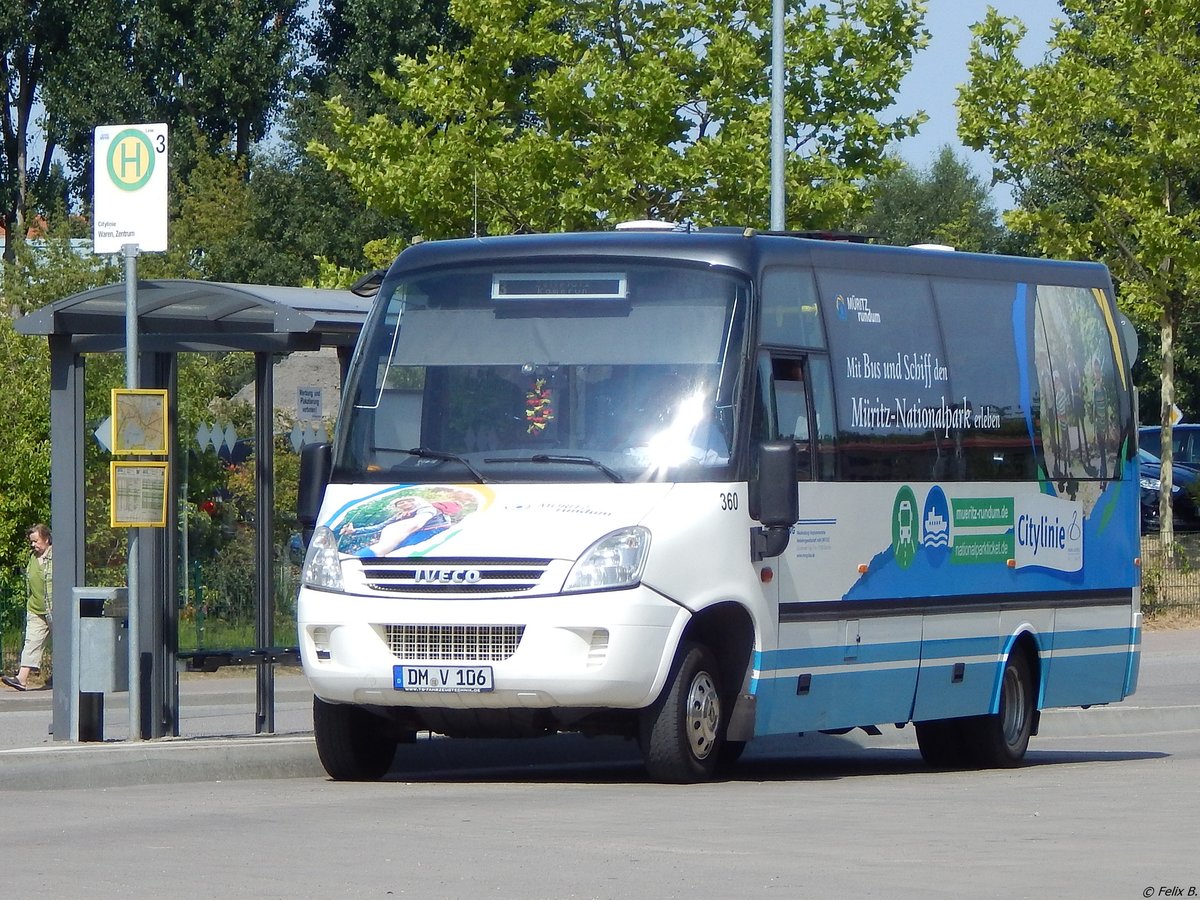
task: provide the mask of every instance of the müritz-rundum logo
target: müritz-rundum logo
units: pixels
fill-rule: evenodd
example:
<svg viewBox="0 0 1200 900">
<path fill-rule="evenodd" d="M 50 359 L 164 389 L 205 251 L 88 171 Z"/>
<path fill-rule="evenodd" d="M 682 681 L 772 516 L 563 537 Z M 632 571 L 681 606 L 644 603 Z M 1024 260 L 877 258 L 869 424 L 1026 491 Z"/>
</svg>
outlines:
<svg viewBox="0 0 1200 900">
<path fill-rule="evenodd" d="M 881 324 L 881 314 L 872 311 L 868 299 L 854 295 L 839 295 L 835 299 L 835 307 L 838 318 L 843 321 L 852 319 L 860 323 L 871 324 Z"/>
</svg>

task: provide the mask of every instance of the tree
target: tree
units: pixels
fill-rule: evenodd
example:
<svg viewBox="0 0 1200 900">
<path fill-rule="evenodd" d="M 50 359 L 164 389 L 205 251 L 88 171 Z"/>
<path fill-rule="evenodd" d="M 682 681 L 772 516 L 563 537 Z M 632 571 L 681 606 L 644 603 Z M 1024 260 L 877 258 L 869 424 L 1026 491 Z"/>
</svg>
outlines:
<svg viewBox="0 0 1200 900">
<path fill-rule="evenodd" d="M 113 33 L 119 34 L 115 16 L 116 0 L 28 0 L 0 4 L 0 83 L 5 91 L 0 111 L 2 130 L 0 153 L 0 193 L 4 198 L 0 211 L 6 231 L 3 259 L 13 264 L 16 254 L 15 240 L 27 234 L 27 215 L 32 195 L 47 198 L 54 171 L 53 158 L 61 146 L 61 133 L 49 119 L 40 123 L 37 117 L 39 100 L 50 111 L 53 99 L 68 96 L 67 85 L 87 85 L 89 92 L 112 97 L 121 95 L 123 83 L 117 76 L 123 72 L 121 55 L 114 51 Z M 41 148 L 37 159 L 31 159 L 31 151 Z"/>
<path fill-rule="evenodd" d="M 258 249 L 252 230 L 253 216 L 253 197 L 246 177 L 247 161 L 238 159 L 228 152 L 209 153 L 205 136 L 197 136 L 196 145 L 199 152 L 196 166 L 183 178 L 177 178 L 174 191 L 177 209 L 169 234 L 170 250 L 164 255 L 149 254 L 140 266 L 140 277 L 149 278 L 162 277 L 200 279 L 228 282 L 250 282 L 251 248 Z"/>
<path fill-rule="evenodd" d="M 333 136 L 324 102 L 336 94 L 360 116 L 389 112 L 391 105 L 372 76 L 378 70 L 395 76 L 397 55 L 422 58 L 430 45 L 455 50 L 465 43 L 465 35 L 448 15 L 448 0 L 336 0 L 320 5 L 313 17 L 307 63 L 301 67 L 277 147 L 255 154 L 249 171 L 253 219 L 248 240 L 240 246 L 252 281 L 291 284 L 321 282 L 323 271 L 338 269 L 351 273 L 381 264 L 381 257 L 395 254 L 388 239 L 411 229 L 404 218 L 365 208 L 344 175 L 304 151 L 311 141 L 328 142 Z M 377 256 L 364 252 L 364 248 L 382 241 L 386 246 Z"/>
<path fill-rule="evenodd" d="M 28 557 L 24 528 L 36 521 L 48 521 L 50 513 L 49 353 L 46 338 L 21 336 L 13 328 L 14 319 L 67 295 L 118 279 L 120 271 L 99 257 L 79 254 L 67 236 L 66 224 L 62 221 L 55 233 L 35 243 L 15 241 L 13 263 L 0 263 L 4 312 L 0 317 L 0 366 L 6 374 L 6 413 L 11 426 L 6 430 L 4 464 L 0 466 L 0 561 L 11 566 Z"/>
<path fill-rule="evenodd" d="M 329 107 L 337 139 L 311 147 L 330 166 L 344 173 L 369 204 L 387 215 L 407 215 L 425 236 L 590 228 L 624 219 L 651 217 L 699 223 L 767 225 L 769 209 L 769 110 L 770 4 L 767 0 L 668 0 L 653 4 L 630 0 L 533 0 L 527 3 L 479 3 L 451 0 L 450 14 L 472 37 L 460 52 L 437 47 L 425 58 L 399 57 L 396 76 L 377 75 L 393 111 L 361 120 L 347 102 L 334 99 Z M 861 180 L 899 165 L 884 152 L 891 143 L 916 131 L 922 116 L 885 117 L 915 51 L 924 45 L 923 8 L 914 0 L 839 0 L 797 5 L 787 19 L 787 197 L 791 223 L 813 228 L 835 224 L 862 202 Z"/>
<path fill-rule="evenodd" d="M 241 267 L 247 282 L 278 284 L 313 284 L 319 281 L 323 263 L 359 272 L 383 263 L 370 259 L 363 249 L 373 242 L 402 232 L 405 223 L 366 208 L 340 173 L 329 171 L 319 161 L 305 154 L 278 150 L 253 156 L 250 168 L 250 218 L 244 239 L 229 247 L 241 256 Z"/>
<path fill-rule="evenodd" d="M 1067 19 L 1057 25 L 1046 61 L 1025 68 L 1014 53 L 1025 32 L 1020 22 L 991 12 L 975 29 L 969 64 L 970 82 L 959 92 L 960 136 L 971 146 L 991 152 L 1000 177 L 1014 186 L 1020 205 L 1006 220 L 1011 228 L 1031 234 L 1042 251 L 1053 255 L 1104 259 L 1120 284 L 1122 301 L 1134 318 L 1157 324 L 1161 347 L 1161 415 L 1163 430 L 1162 540 L 1168 548 L 1173 538 L 1168 500 L 1171 494 L 1169 415 L 1175 400 L 1174 368 L 1176 335 L 1184 318 L 1191 315 L 1200 297 L 1200 177 L 1196 166 L 1200 129 L 1200 0 L 1061 0 Z M 1035 191 L 1039 178 L 1070 187 L 1066 192 Z"/>
<path fill-rule="evenodd" d="M 322 100 L 339 93 L 353 106 L 368 114 L 388 111 L 386 99 L 375 81 L 375 73 L 381 72 L 390 77 L 397 76 L 396 57 L 402 55 L 414 58 L 423 58 L 428 48 L 459 49 L 466 43 L 466 34 L 449 16 L 449 0 L 331 0 L 317 11 L 310 39 L 312 59 L 303 69 L 305 91 Z"/>
<path fill-rule="evenodd" d="M 942 147 L 928 169 L 917 170 L 907 165 L 871 182 L 868 188 L 869 209 L 848 221 L 847 228 L 876 236 L 886 243 L 903 246 L 920 243 L 938 243 L 952 246 L 959 250 L 992 253 L 1001 251 L 1005 230 L 999 225 L 997 212 L 989 198 L 989 189 L 966 163 L 957 158 L 952 148 L 948 145 Z"/>
<path fill-rule="evenodd" d="M 296 64 L 293 56 L 300 28 L 299 0 L 240 0 L 234 4 L 223 0 L 157 0 L 149 5 L 142 21 L 150 54 L 135 54 L 130 63 L 142 79 L 148 112 L 160 116 L 182 134 L 193 121 L 211 148 L 230 147 L 237 158 L 246 160 L 253 142 L 264 138 Z M 129 0 L 134 14 L 141 5 Z"/>
<path fill-rule="evenodd" d="M 251 144 L 265 136 L 295 67 L 293 53 L 298 35 L 300 0 L 147 0 L 29 0 L 0 4 L 0 80 L 6 88 L 0 118 L 4 128 L 0 180 L 8 235 L 24 235 L 30 195 L 46 199 L 57 153 L 74 174 L 75 199 L 90 198 L 93 128 L 118 122 L 165 121 L 172 129 L 172 171 L 186 176 L 198 156 L 193 134 L 205 137 L 210 148 L 230 147 L 236 156 L 246 160 Z M 30 160 L 31 149 L 41 147 L 40 160 Z M 4 257 L 12 262 L 14 251 L 9 241 Z"/>
</svg>

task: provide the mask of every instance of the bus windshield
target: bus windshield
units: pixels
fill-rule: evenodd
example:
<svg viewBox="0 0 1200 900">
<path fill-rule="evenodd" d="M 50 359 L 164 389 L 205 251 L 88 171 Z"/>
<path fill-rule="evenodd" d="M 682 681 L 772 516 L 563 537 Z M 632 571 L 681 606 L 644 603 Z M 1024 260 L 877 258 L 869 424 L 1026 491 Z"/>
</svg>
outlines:
<svg viewBox="0 0 1200 900">
<path fill-rule="evenodd" d="M 728 475 L 735 435 L 735 403 L 745 351 L 748 280 L 706 267 L 610 260 L 590 265 L 558 261 L 427 270 L 387 279 L 367 325 L 351 375 L 334 466 L 335 479 L 363 481 L 560 481 L 713 480 Z"/>
</svg>

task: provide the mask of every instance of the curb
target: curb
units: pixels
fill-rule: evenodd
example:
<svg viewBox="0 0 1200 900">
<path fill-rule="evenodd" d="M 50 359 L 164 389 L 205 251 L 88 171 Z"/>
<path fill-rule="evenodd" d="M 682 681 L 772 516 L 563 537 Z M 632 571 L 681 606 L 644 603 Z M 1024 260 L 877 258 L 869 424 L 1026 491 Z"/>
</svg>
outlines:
<svg viewBox="0 0 1200 900">
<path fill-rule="evenodd" d="M 308 777 L 326 777 L 311 734 L 223 738 L 165 739 L 132 743 L 68 744 L 26 749 L 0 751 L 0 791 L 122 787 L 134 785 Z"/>
<path fill-rule="evenodd" d="M 1049 710 L 1042 713 L 1039 735 L 1046 737 L 1081 737 L 1149 734 L 1200 730 L 1200 706 L 1139 707 L 1135 706 L 1103 706 L 1086 709 L 1078 708 Z"/>
</svg>

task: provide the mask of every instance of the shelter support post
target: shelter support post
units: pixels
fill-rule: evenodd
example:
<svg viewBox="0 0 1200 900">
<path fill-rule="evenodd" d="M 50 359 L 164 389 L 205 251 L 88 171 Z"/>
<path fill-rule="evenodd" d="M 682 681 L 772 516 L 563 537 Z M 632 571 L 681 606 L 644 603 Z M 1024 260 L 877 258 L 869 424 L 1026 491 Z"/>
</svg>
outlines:
<svg viewBox="0 0 1200 900">
<path fill-rule="evenodd" d="M 78 644 L 77 617 L 71 614 L 74 586 L 83 584 L 84 568 L 85 503 L 84 444 L 76 437 L 84 432 L 84 365 L 82 357 L 74 353 L 69 335 L 50 335 L 50 427 L 51 445 L 50 524 L 54 533 L 54 552 L 53 607 L 61 613 L 52 619 L 52 648 L 60 648 L 54 656 L 55 672 L 51 729 L 55 740 L 101 740 L 103 728 L 103 697 L 92 693 L 83 697 L 72 691 L 77 661 L 68 650 Z"/>
<path fill-rule="evenodd" d="M 255 588 L 256 598 L 256 643 L 259 648 L 274 647 L 274 578 L 275 572 L 273 522 L 274 514 L 274 400 L 271 353 L 257 352 L 255 356 L 255 415 L 256 553 L 257 575 Z M 274 664 L 269 662 L 256 666 L 256 704 L 255 733 L 274 733 Z"/>
</svg>

